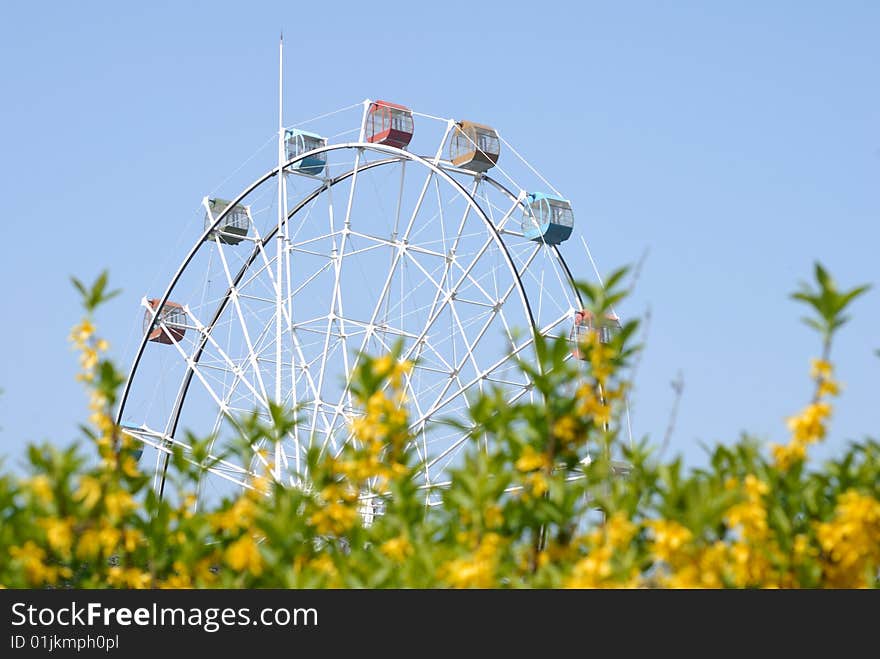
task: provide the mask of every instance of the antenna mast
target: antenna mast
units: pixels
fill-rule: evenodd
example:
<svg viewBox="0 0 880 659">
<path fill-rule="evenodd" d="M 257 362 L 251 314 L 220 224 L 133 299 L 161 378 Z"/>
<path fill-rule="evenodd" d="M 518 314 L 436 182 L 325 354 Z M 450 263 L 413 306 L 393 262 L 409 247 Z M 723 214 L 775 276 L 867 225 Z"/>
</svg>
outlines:
<svg viewBox="0 0 880 659">
<path fill-rule="evenodd" d="M 282 284 L 282 258 L 285 246 L 286 212 L 286 198 L 285 181 L 283 169 L 284 159 L 283 91 L 283 31 L 280 36 L 279 47 L 278 118 L 278 208 L 276 242 L 276 267 L 275 288 L 276 298 L 275 321 L 275 380 L 274 401 L 276 405 L 281 405 L 282 401 L 281 377 L 282 355 L 282 315 L 283 307 Z M 275 447 L 274 462 L 274 474 L 275 480 L 280 482 L 282 457 L 282 438 L 278 437 Z"/>
</svg>

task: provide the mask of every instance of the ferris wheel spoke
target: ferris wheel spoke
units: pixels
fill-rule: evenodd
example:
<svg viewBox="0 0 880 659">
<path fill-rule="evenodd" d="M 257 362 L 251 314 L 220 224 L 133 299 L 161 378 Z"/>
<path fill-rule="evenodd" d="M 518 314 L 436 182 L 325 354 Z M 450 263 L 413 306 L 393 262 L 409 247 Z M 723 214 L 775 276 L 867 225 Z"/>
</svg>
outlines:
<svg viewBox="0 0 880 659">
<path fill-rule="evenodd" d="M 411 373 L 404 375 L 404 388 L 408 395 L 409 400 L 414 407 L 417 415 L 422 416 L 421 406 L 419 402 L 419 395 L 417 387 L 413 383 L 413 377 Z M 414 443 L 420 463 L 426 463 L 428 459 L 427 448 L 424 436 L 425 434 L 424 429 L 421 434 L 424 443 L 421 448 L 416 440 Z M 390 351 L 391 347 L 383 340 L 379 336 L 379 340 L 386 351 Z M 426 482 L 430 482 L 429 477 L 429 472 L 426 470 Z"/>
<path fill-rule="evenodd" d="M 393 305 L 387 304 L 380 327 L 385 327 L 388 323 L 388 319 L 392 313 L 400 315 L 406 315 L 417 320 L 416 322 L 420 323 L 427 308 L 427 304 L 418 304 L 423 297 L 424 292 L 421 287 L 433 282 L 429 280 L 418 282 L 411 286 L 407 290 L 406 283 L 403 278 L 406 273 L 404 266 L 406 266 L 406 260 L 401 256 L 400 267 L 400 293 Z M 415 301 L 412 307 L 407 308 L 407 304 Z M 417 336 L 414 332 L 412 336 Z M 402 321 L 397 321 L 402 324 Z"/>
<path fill-rule="evenodd" d="M 431 169 L 426 177 L 403 235 L 403 240 L 408 241 L 417 216 L 420 210 L 426 194 L 431 182 L 435 176 L 435 170 Z M 447 126 L 446 130 L 433 159 L 433 164 L 436 166 L 440 159 L 444 145 L 448 136 L 452 129 L 452 125 L 451 121 Z"/>
<path fill-rule="evenodd" d="M 487 319 L 481 328 L 467 354 L 462 358 L 460 362 L 456 363 L 451 374 L 454 378 L 458 379 L 464 365 L 472 354 L 472 348 L 476 346 L 485 335 L 498 313 L 492 312 Z M 440 401 L 452 385 L 452 377 L 451 377 L 430 407 L 433 408 L 438 405 Z M 478 377 L 472 384 L 477 383 L 481 381 L 481 370 L 478 365 L 475 365 L 475 372 Z M 469 387 L 465 387 L 464 389 L 460 389 L 461 394 Z M 460 379 L 458 384 L 461 386 Z"/>
<path fill-rule="evenodd" d="M 458 263 L 454 253 L 458 246 L 458 237 L 452 248 L 452 255 L 447 261 L 444 273 L 444 279 L 449 273 L 449 268 L 453 263 L 462 271 L 462 275 L 450 291 L 445 291 L 446 295 L 440 303 L 440 309 L 435 308 L 444 290 L 438 286 L 434 301 L 432 305 L 432 311 L 428 325 L 429 328 L 438 314 L 450 301 L 450 296 L 456 294 L 465 278 L 469 278 L 471 272 L 485 253 L 493 243 L 493 237 L 490 235 L 466 268 L 462 268 Z M 489 301 L 496 302 L 471 277 L 471 280 L 486 297 Z M 461 235 L 470 207 L 468 208 L 463 216 L 459 229 L 459 236 Z M 515 202 L 506 215 L 511 215 L 518 206 L 518 202 Z M 473 184 L 472 191 L 476 192 L 478 181 Z"/>
<path fill-rule="evenodd" d="M 513 347 L 510 354 L 497 361 L 466 384 L 444 399 L 436 401 L 429 409 L 427 413 L 410 426 L 418 430 L 423 423 L 432 415 L 463 393 L 486 375 L 492 372 L 496 369 L 534 343 L 534 335 L 518 346 Z M 554 327 L 563 322 L 569 317 L 567 313 L 555 320 L 546 327 L 542 329 L 540 333 L 544 334 Z"/>
<path fill-rule="evenodd" d="M 343 316 L 340 281 L 342 262 L 350 229 L 350 218 L 358 175 L 361 153 L 360 149 L 355 156 L 355 161 L 343 225 L 341 241 L 341 247 L 337 247 L 335 236 L 334 215 L 332 196 L 328 194 L 328 218 L 331 234 L 334 234 L 332 241 L 331 256 L 334 272 L 334 281 L 327 319 L 326 334 L 324 342 L 318 379 L 318 391 L 323 393 L 327 366 L 327 359 L 330 336 L 336 316 Z M 332 434 L 339 415 L 342 404 L 341 399 L 332 416 L 321 450 L 325 450 L 328 442 L 333 442 Z M 350 379 L 351 372 L 347 354 L 347 341 L 343 346 L 344 367 L 346 375 L 346 382 Z M 316 414 L 312 420 L 309 443 L 314 435 L 316 426 Z M 343 398 L 348 394 L 349 406 L 352 405 L 347 385 L 346 390 L 343 394 Z M 344 336 L 344 322 L 339 326 Z"/>
<path fill-rule="evenodd" d="M 288 256 L 288 292 L 287 303 L 282 307 L 287 333 L 290 338 L 292 350 L 299 362 L 304 365 L 300 372 L 305 379 L 307 387 L 315 401 L 321 401 L 320 390 L 316 385 L 306 364 L 305 356 L 292 317 L 292 300 L 294 296 L 327 270 L 334 263 L 330 259 L 296 289 L 292 289 L 289 279 L 290 275 L 289 254 L 291 249 L 284 250 Z M 267 255 L 263 246 L 262 240 L 258 244 L 264 266 L 260 269 L 266 273 L 273 288 L 278 285 L 271 266 L 273 262 Z M 297 385 L 295 362 L 292 356 L 290 365 L 292 384 L 290 394 L 291 404 L 296 407 L 299 402 L 296 395 Z M 301 469 L 300 460 L 301 449 L 298 434 L 294 438 L 294 448 L 297 464 L 297 473 Z M 312 420 L 316 423 L 319 415 L 322 419 L 326 430 L 327 427 L 327 416 L 317 403 Z M 320 238 L 326 239 L 329 234 Z M 268 330 L 268 322 L 265 329 Z"/>
<path fill-rule="evenodd" d="M 556 266 L 556 259 L 546 255 L 543 244 L 538 243 L 530 255 L 528 260 L 522 269 L 523 275 L 533 283 L 537 285 L 539 296 L 539 308 L 543 305 L 544 291 L 545 287 L 544 274 L 545 270 L 541 268 L 540 275 L 533 271 L 528 267 L 532 260 L 540 253 L 545 253 L 545 261 L 548 261 L 555 275 L 560 288 L 565 289 L 565 285 Z M 563 300 L 566 304 L 566 309 L 570 310 L 573 305 L 573 299 L 567 298 Z M 557 309 L 562 310 L 563 307 L 557 304 Z"/>
<path fill-rule="evenodd" d="M 390 330 L 386 325 L 381 328 L 374 329 L 373 334 L 381 344 L 382 348 L 386 350 L 390 350 L 390 346 L 381 338 L 381 334 L 386 333 L 393 333 L 393 330 Z M 411 256 L 410 258 L 416 265 L 425 275 L 428 280 L 433 281 L 433 279 L 427 271 L 414 259 Z M 410 294 L 405 296 L 401 296 L 401 304 L 400 302 L 401 313 L 404 305 L 402 304 L 406 297 L 407 297 L 415 292 L 415 288 L 414 287 L 410 289 Z M 417 338 L 412 333 L 404 332 L 399 333 L 412 338 Z M 401 249 L 398 253 L 406 254 L 407 250 Z M 407 261 L 403 260 L 401 261 L 405 263 Z M 349 441 L 352 437 L 349 435 Z M 443 374 L 448 375 L 448 372 Z M 365 338 L 369 338 L 366 335 Z M 436 354 L 439 356 L 439 352 Z M 381 295 L 380 300 L 381 302 Z"/>
<path fill-rule="evenodd" d="M 344 313 L 340 282 L 342 263 L 348 236 L 348 232 L 343 232 L 341 241 L 340 252 L 336 253 L 335 244 L 333 253 L 334 265 L 334 283 L 327 323 L 325 340 L 318 381 L 318 390 L 323 391 L 326 373 L 329 341 L 334 322 L 339 322 L 343 354 L 343 364 L 347 383 L 351 377 L 351 370 L 347 353 L 347 344 L 345 337 Z M 341 400 L 334 413 L 330 425 L 330 433 L 334 427 L 342 404 Z M 342 398 L 347 398 L 350 408 L 351 402 L 350 387 L 346 386 Z M 349 196 L 349 206 L 346 213 L 346 226 L 351 208 L 352 195 Z M 313 417 L 311 433 L 315 432 L 315 421 Z M 354 186 L 354 179 L 352 185 L 352 194 Z M 325 439 L 324 449 L 327 443 Z"/>
<path fill-rule="evenodd" d="M 218 249 L 223 267 L 229 286 L 229 292 L 240 323 L 240 327 L 248 349 L 250 362 L 253 369 L 259 385 L 261 393 L 264 399 L 268 400 L 268 398 L 259 365 L 257 361 L 250 335 L 238 297 L 238 290 L 234 282 L 229 269 L 228 264 L 218 238 L 217 241 Z"/>
<path fill-rule="evenodd" d="M 404 361 L 410 359 L 422 339 L 426 337 L 436 321 L 440 316 L 445 307 L 450 303 L 461 284 L 477 264 L 479 260 L 492 243 L 492 238 L 490 237 L 479 251 L 453 287 L 442 296 L 442 300 L 438 306 L 433 305 L 434 309 L 419 337 L 403 357 Z M 438 295 L 443 292 L 438 288 Z"/>
<path fill-rule="evenodd" d="M 274 283 L 274 274 L 272 271 L 272 266 L 274 263 L 274 258 L 269 258 L 265 251 L 263 240 L 256 242 L 256 249 L 261 258 L 263 265 L 254 269 L 252 274 L 248 277 L 241 280 L 236 283 L 236 288 L 240 290 L 248 288 L 257 283 L 262 283 L 261 278 L 265 275 L 269 277 L 270 283 Z"/>
<path fill-rule="evenodd" d="M 366 348 L 368 342 L 375 330 L 375 321 L 381 311 L 385 297 L 389 294 L 390 288 L 393 281 L 396 268 L 401 259 L 400 251 L 396 251 L 393 257 L 392 265 L 386 278 L 370 318 L 369 324 L 365 332 L 364 337 L 354 358 L 353 363 L 346 379 L 343 395 L 344 397 L 350 390 L 350 373 L 354 372 L 358 366 L 361 356 Z M 331 428 L 335 426 L 340 412 L 338 406 L 331 419 Z"/>
<path fill-rule="evenodd" d="M 443 274 L 440 281 L 445 285 L 447 280 L 452 262 L 455 258 L 457 250 L 461 240 L 467 220 L 471 210 L 471 206 L 467 204 L 460 220 L 456 237 L 451 248 L 446 250 L 444 241 L 444 255 L 445 261 Z M 438 287 L 431 305 L 431 309 L 429 313 L 429 317 L 433 317 L 436 306 L 442 294 L 442 288 Z M 472 185 L 470 192 L 471 196 L 476 192 L 479 184 L 479 180 L 475 180 Z"/>
<path fill-rule="evenodd" d="M 477 280 L 470 276 L 469 279 L 476 288 L 485 296 L 487 300 L 493 301 L 492 297 L 482 286 Z M 502 222 L 512 215 L 512 214 L 519 206 L 519 202 L 517 199 L 507 211 L 503 217 Z M 457 261 L 453 260 L 452 264 L 461 269 L 460 265 Z M 488 243 L 493 239 L 490 233 Z M 485 273 L 484 276 L 488 276 L 489 273 Z"/>
<path fill-rule="evenodd" d="M 184 341 L 172 342 L 173 364 L 186 369 L 176 398 L 166 403 L 152 396 L 147 419 L 158 416 L 168 436 L 202 414 L 204 430 L 211 429 L 210 455 L 224 455 L 245 414 L 255 411 L 264 420 L 273 398 L 297 411 L 297 425 L 275 450 L 274 464 L 268 444 L 207 470 L 205 497 L 225 491 L 220 488 L 253 486 L 252 477 L 266 470 L 287 484 L 307 483 L 305 456 L 310 445 L 333 456 L 352 440 L 350 420 L 364 413 L 352 390 L 352 375 L 369 354 L 386 353 L 402 343 L 400 358 L 415 361 L 401 383 L 412 423 L 411 447 L 419 462 L 417 478 L 430 506 L 472 432 L 453 421 L 469 419 L 470 392 L 499 387 L 508 402 L 535 395 L 528 378 L 515 368 L 542 332 L 558 333 L 566 318 L 547 323 L 574 300 L 571 274 L 558 248 L 523 238 L 516 209 L 524 208 L 522 187 L 516 194 L 484 173 L 467 172 L 440 158 L 455 123 L 448 122 L 435 156 L 421 157 L 378 144 L 350 143 L 330 145 L 323 177 L 298 176 L 292 167 L 258 180 L 229 204 L 245 207 L 250 227 L 244 237 L 226 230 L 221 218 L 203 255 L 193 250 L 164 294 L 179 299 L 193 331 Z M 143 372 L 169 368 L 158 349 L 150 349 Z M 277 203 L 269 189 L 272 176 L 279 176 Z M 275 370 L 274 398 L 269 397 L 269 374 Z M 321 130 L 333 140 L 344 133 Z M 188 286 L 198 291 L 196 298 L 183 292 Z M 483 449 L 491 438 L 485 435 L 478 440 Z M 190 281 L 202 271 L 206 277 Z"/>
<path fill-rule="evenodd" d="M 202 384 L 205 390 L 213 400 L 216 405 L 225 413 L 227 418 L 236 428 L 239 433 L 244 433 L 244 428 L 242 428 L 237 419 L 230 413 L 230 409 L 218 395 L 210 384 L 193 358 L 188 355 L 174 336 L 169 333 L 169 335 L 172 340 L 172 344 L 179 353 L 181 357 Z"/>
<path fill-rule="evenodd" d="M 248 471 L 241 467 L 217 458 L 212 455 L 210 456 L 214 464 L 208 468 L 185 455 L 192 447 L 169 436 L 162 436 L 158 441 L 142 434 L 129 433 L 136 437 L 140 442 L 155 449 L 158 456 L 170 456 L 172 452 L 171 446 L 176 445 L 181 447 L 184 451 L 184 461 L 189 464 L 221 478 L 238 486 L 254 489 L 252 485 L 247 482 L 249 477 Z"/>
<path fill-rule="evenodd" d="M 332 265 L 332 260 L 327 260 L 325 264 L 321 266 L 301 284 L 295 289 L 291 291 L 291 297 L 294 297 L 306 288 L 320 276 L 326 272 Z"/>
<path fill-rule="evenodd" d="M 439 182 L 435 176 L 434 185 L 436 193 L 437 204 L 438 212 L 440 220 L 439 224 L 441 233 L 441 242 L 444 255 L 448 254 L 447 239 L 445 216 L 443 212 L 443 205 Z"/>
<path fill-rule="evenodd" d="M 402 209 L 405 186 L 406 168 L 406 160 L 402 160 L 400 164 L 401 171 L 399 191 L 396 205 L 394 226 L 392 232 L 392 241 L 396 241 L 398 236 L 401 210 Z"/>
<path fill-rule="evenodd" d="M 248 361 L 248 356 L 240 363 L 236 363 L 227 356 L 222 356 L 226 363 L 227 368 L 223 369 L 224 373 L 231 371 L 235 376 L 231 384 L 225 385 L 226 393 L 223 397 L 223 401 L 227 410 L 231 412 L 235 411 L 231 404 L 233 398 L 240 383 L 244 382 L 248 389 L 250 389 L 255 398 L 266 410 L 270 409 L 268 403 L 256 390 L 245 376 L 243 365 Z M 210 433 L 215 438 L 226 415 L 220 410 Z M 217 343 L 212 336 L 208 336 L 208 328 L 199 322 L 200 332 L 205 336 L 205 340 L 213 345 Z M 263 335 L 269 331 L 266 326 L 256 340 L 261 341 Z M 208 451 L 212 450 L 213 444 L 216 440 L 212 440 Z M 204 368 L 203 360 L 199 360 L 199 365 Z M 223 351 L 217 346 L 217 350 Z M 246 410 L 249 412 L 254 410 Z"/>
<path fill-rule="evenodd" d="M 468 340 L 465 328 L 461 321 L 455 305 L 450 305 L 451 314 L 460 333 L 465 347 L 465 357 L 462 359 L 461 367 L 469 358 L 475 373 L 480 373 L 480 367 L 475 355 L 474 350 L 476 344 L 480 339 L 491 324 L 494 318 L 490 316 L 481 332 L 477 337 L 473 345 Z M 460 366 L 456 373 L 456 377 L 462 371 Z M 482 392 L 482 384 L 480 384 L 480 389 Z"/>
</svg>

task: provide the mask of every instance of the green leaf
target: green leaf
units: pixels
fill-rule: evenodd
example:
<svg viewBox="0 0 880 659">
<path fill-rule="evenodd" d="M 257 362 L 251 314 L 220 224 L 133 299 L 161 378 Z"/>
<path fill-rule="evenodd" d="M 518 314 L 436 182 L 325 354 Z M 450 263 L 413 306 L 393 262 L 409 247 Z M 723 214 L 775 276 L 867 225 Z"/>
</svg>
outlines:
<svg viewBox="0 0 880 659">
<path fill-rule="evenodd" d="M 844 312 L 854 300 L 869 289 L 870 285 L 861 285 L 847 291 L 839 292 L 835 283 L 828 272 L 818 261 L 814 268 L 816 288 L 807 283 L 801 283 L 799 291 L 793 293 L 790 297 L 811 307 L 816 315 L 802 318 L 804 323 L 821 333 L 826 344 L 829 343 L 834 332 L 847 322 L 849 318 Z"/>
<path fill-rule="evenodd" d="M 85 286 L 81 281 L 74 277 L 70 278 L 71 282 L 80 294 L 82 298 L 82 304 L 88 313 L 94 312 L 99 306 L 121 293 L 120 289 L 108 292 L 105 292 L 107 287 L 109 276 L 105 269 L 96 279 L 90 287 Z"/>
</svg>

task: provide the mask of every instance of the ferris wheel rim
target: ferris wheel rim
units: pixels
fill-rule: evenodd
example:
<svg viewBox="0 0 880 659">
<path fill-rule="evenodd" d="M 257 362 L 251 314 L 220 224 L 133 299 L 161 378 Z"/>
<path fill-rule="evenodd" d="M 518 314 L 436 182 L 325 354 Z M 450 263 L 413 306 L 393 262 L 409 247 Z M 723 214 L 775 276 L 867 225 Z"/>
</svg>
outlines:
<svg viewBox="0 0 880 659">
<path fill-rule="evenodd" d="M 494 241 L 503 254 L 508 268 L 514 276 L 521 301 L 528 318 L 529 330 L 534 334 L 536 330 L 533 312 L 519 274 L 505 244 L 493 222 L 469 192 L 441 166 L 439 158 L 430 159 L 395 147 L 365 142 L 349 142 L 322 146 L 289 159 L 280 166 L 272 168 L 245 188 L 214 218 L 214 222 L 206 227 L 171 279 L 161 297 L 156 298 L 156 309 L 163 308 L 181 277 L 206 240 L 232 210 L 237 205 L 256 189 L 293 165 L 309 157 L 335 151 L 348 150 L 367 150 L 387 154 L 394 157 L 375 163 L 368 163 L 370 168 L 404 160 L 420 164 L 442 178 L 460 193 L 491 233 Z M 134 375 L 149 341 L 147 333 L 141 339 L 126 380 L 116 415 L 116 424 L 121 423 Z M 316 195 L 357 174 L 357 167 L 336 177 L 327 179 L 311 193 Z M 509 191 L 490 177 L 452 167 L 457 173 L 466 173 L 493 183 L 509 195 Z M 300 210 L 302 206 L 298 206 L 288 218 Z M 270 230 L 267 234 L 267 238 L 276 233 Z"/>
<path fill-rule="evenodd" d="M 301 198 L 287 216 L 288 221 L 297 215 L 308 203 L 339 184 L 366 170 L 398 163 L 413 162 L 421 165 L 447 183 L 461 195 L 470 209 L 478 216 L 491 235 L 492 240 L 498 248 L 515 283 L 522 307 L 528 317 L 529 329 L 533 339 L 540 331 L 536 324 L 530 301 L 523 284 L 522 277 L 494 220 L 488 216 L 475 194 L 450 175 L 450 171 L 472 175 L 477 182 L 485 181 L 505 194 L 515 205 L 522 204 L 522 195 L 516 195 L 498 181 L 483 173 L 465 172 L 439 159 L 420 156 L 401 149 L 384 145 L 359 142 L 351 142 L 324 146 L 288 160 L 282 167 L 274 167 L 247 187 L 216 216 L 213 223 L 207 226 L 190 252 L 184 259 L 157 304 L 158 309 L 165 304 L 185 271 L 206 240 L 235 206 L 258 188 L 299 161 L 319 153 L 346 150 L 367 150 L 391 156 L 382 160 L 363 163 L 334 177 L 326 177 L 322 183 Z M 207 333 L 213 330 L 215 324 L 229 304 L 234 286 L 238 284 L 259 255 L 256 246 L 219 303 L 207 328 Z M 174 437 L 194 372 L 194 366 L 188 364 L 172 413 L 173 424 L 167 428 L 169 436 Z M 144 335 L 128 376 L 117 414 L 117 422 L 121 422 L 132 384 L 148 340 Z M 580 298 L 569 269 L 556 245 L 545 245 L 553 247 L 555 259 L 564 269 L 572 291 Z M 197 363 L 208 341 L 208 335 L 203 335 L 191 359 Z M 265 246 L 276 236 L 276 228 L 257 241 Z"/>
</svg>

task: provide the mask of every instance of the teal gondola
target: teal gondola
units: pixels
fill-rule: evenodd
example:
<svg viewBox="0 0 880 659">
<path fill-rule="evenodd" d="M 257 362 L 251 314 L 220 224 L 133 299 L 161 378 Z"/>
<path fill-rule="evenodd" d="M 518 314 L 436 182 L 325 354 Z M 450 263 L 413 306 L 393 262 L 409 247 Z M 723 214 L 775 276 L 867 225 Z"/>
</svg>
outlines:
<svg viewBox="0 0 880 659">
<path fill-rule="evenodd" d="M 538 192 L 529 194 L 526 199 L 522 222 L 522 230 L 525 238 L 538 242 L 554 245 L 559 244 L 570 237 L 573 229 L 573 212 L 569 201 L 560 197 Z"/>
<path fill-rule="evenodd" d="M 327 144 L 327 139 L 311 132 L 295 129 L 287 129 L 285 133 L 286 154 L 289 160 L 323 147 Z M 319 177 L 326 167 L 327 157 L 326 151 L 321 153 L 309 155 L 292 164 L 288 170 Z"/>
</svg>

